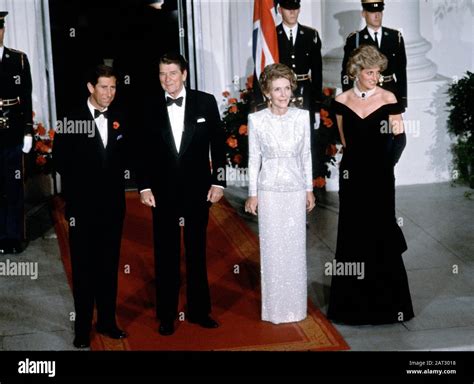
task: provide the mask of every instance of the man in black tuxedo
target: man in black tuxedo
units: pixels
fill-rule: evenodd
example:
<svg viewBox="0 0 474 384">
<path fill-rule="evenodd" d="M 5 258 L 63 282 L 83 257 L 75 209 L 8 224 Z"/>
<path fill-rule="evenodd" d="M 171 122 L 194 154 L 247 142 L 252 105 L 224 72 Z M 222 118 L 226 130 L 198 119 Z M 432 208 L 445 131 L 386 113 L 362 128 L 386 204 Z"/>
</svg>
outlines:
<svg viewBox="0 0 474 384">
<path fill-rule="evenodd" d="M 225 185 L 225 145 L 224 134 L 215 97 L 206 93 L 185 88 L 184 84 L 187 77 L 186 61 L 180 54 L 168 53 L 160 58 L 159 73 L 160 82 L 164 92 L 149 97 L 144 114 L 144 130 L 140 135 L 137 181 L 142 204 L 152 207 L 153 220 L 156 284 L 157 316 L 160 321 L 159 334 L 164 335 L 174 334 L 174 322 L 177 316 L 180 284 L 180 256 L 181 228 L 183 228 L 186 260 L 187 291 L 187 317 L 189 322 L 196 323 L 205 328 L 216 328 L 219 324 L 210 317 L 211 304 L 206 265 L 206 234 L 210 204 L 220 201 Z"/>
<path fill-rule="evenodd" d="M 388 65 L 386 70 L 382 73 L 380 86 L 394 93 L 399 103 L 405 108 L 407 107 L 407 61 L 404 40 L 401 32 L 397 30 L 392 29 L 382 26 L 384 6 L 384 0 L 362 0 L 362 5 L 363 9 L 362 14 L 367 24 L 364 29 L 352 33 L 347 37 L 344 49 L 344 55 L 341 73 L 341 82 L 343 90 L 345 91 L 353 87 L 353 82 L 347 74 L 347 63 L 353 50 L 364 44 L 376 46 L 388 59 Z"/>
<path fill-rule="evenodd" d="M 73 280 L 73 292 L 75 307 L 75 332 L 74 347 L 85 348 L 90 346 L 90 335 L 95 301 L 97 309 L 97 332 L 115 339 L 125 338 L 127 334 L 117 327 L 115 315 L 116 309 L 117 283 L 121 238 L 125 208 L 124 175 L 124 131 L 123 122 L 115 111 L 109 107 L 114 99 L 116 91 L 116 76 L 112 68 L 104 65 L 99 65 L 89 75 L 87 85 L 90 95 L 78 109 L 63 120 L 58 121 L 53 154 L 56 170 L 60 173 L 66 206 L 66 217 L 69 223 L 69 241 Z"/>
</svg>

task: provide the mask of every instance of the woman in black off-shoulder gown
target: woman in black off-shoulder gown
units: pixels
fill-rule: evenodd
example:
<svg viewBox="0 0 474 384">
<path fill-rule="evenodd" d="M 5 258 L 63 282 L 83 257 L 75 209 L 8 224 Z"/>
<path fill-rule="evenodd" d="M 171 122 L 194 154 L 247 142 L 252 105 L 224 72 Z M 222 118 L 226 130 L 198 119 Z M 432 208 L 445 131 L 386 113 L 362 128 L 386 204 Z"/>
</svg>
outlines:
<svg viewBox="0 0 474 384">
<path fill-rule="evenodd" d="M 340 177 L 339 195 L 340 203 L 336 256 L 333 265 L 340 268 L 332 268 L 332 280 L 328 313 L 328 318 L 334 321 L 349 324 L 373 324 L 394 323 L 409 320 L 414 316 L 406 272 L 401 254 L 408 248 L 395 214 L 395 186 L 394 167 L 405 145 L 405 133 L 395 135 L 388 129 L 389 116 L 401 115 L 402 109 L 392 94 L 395 102 L 382 105 L 363 118 L 346 105 L 335 101 L 334 106 L 336 114 L 342 117 L 342 123 L 345 146 L 339 171 Z M 379 95 L 387 91 L 377 88 Z M 371 103 L 371 98 L 363 102 Z"/>
</svg>

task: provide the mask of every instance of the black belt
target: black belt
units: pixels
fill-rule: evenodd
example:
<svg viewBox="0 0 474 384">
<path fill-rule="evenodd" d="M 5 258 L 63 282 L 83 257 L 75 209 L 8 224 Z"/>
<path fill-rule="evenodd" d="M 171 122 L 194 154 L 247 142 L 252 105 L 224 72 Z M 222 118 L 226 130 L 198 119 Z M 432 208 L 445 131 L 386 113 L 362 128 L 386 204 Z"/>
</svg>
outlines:
<svg viewBox="0 0 474 384">
<path fill-rule="evenodd" d="M 13 106 L 19 104 L 19 98 L 11 99 L 4 99 L 0 98 L 0 109 L 2 109 L 2 107 L 8 107 Z"/>
<path fill-rule="evenodd" d="M 393 81 L 396 82 L 397 82 L 397 79 L 395 74 L 391 74 L 393 75 L 383 76 L 383 81 L 384 83 Z"/>
<path fill-rule="evenodd" d="M 10 128 L 10 120 L 8 116 L 7 115 L 9 111 L 8 110 L 4 111 L 3 110 L 4 108 L 8 108 L 16 105 L 19 104 L 19 98 L 13 99 L 1 99 L 0 97 L 0 130 L 2 130 Z"/>
<path fill-rule="evenodd" d="M 308 74 L 297 74 L 296 76 L 296 80 L 299 81 L 304 81 L 311 80 L 311 76 Z"/>
</svg>

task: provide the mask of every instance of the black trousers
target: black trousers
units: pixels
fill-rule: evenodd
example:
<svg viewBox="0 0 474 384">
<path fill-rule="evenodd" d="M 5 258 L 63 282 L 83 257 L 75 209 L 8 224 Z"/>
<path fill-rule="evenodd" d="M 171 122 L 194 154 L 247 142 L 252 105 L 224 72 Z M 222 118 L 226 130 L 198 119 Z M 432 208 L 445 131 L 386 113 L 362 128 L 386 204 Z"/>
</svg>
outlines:
<svg viewBox="0 0 474 384">
<path fill-rule="evenodd" d="M 97 323 L 100 327 L 107 328 L 116 326 L 115 314 L 116 310 L 117 284 L 121 239 L 123 224 L 123 215 L 117 214 L 109 215 L 104 212 L 96 212 L 95 214 L 81 215 L 78 211 L 78 215 L 69 214 L 69 239 L 72 269 L 74 302 L 76 314 L 75 327 L 75 334 L 87 335 L 91 329 L 95 302 L 97 309 Z"/>
<path fill-rule="evenodd" d="M 0 241 L 5 239 L 18 240 L 24 240 L 25 236 L 24 205 L 24 193 L 23 158 L 22 145 L 17 145 L 12 147 L 0 147 Z"/>
<path fill-rule="evenodd" d="M 154 242 L 156 288 L 156 309 L 158 319 L 168 321 L 174 320 L 177 316 L 180 285 L 180 263 L 181 237 L 183 232 L 186 266 L 186 283 L 187 315 L 196 319 L 207 315 L 211 312 L 211 305 L 206 263 L 206 236 L 209 213 L 209 207 L 208 203 L 181 211 L 173 208 L 174 204 L 157 204 L 157 208 L 153 209 Z"/>
</svg>

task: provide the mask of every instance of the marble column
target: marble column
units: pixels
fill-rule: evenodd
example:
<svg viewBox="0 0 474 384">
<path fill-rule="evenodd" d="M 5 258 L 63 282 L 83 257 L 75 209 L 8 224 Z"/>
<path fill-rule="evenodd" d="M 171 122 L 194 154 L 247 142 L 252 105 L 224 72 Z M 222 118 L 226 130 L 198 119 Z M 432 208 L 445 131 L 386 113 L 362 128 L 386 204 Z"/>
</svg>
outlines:
<svg viewBox="0 0 474 384">
<path fill-rule="evenodd" d="M 427 59 L 426 54 L 431 48 L 431 44 L 420 35 L 420 13 L 419 0 L 391 1 L 387 0 L 384 13 L 383 25 L 395 29 L 401 30 L 405 41 L 407 57 L 407 72 L 408 82 L 418 82 L 432 79 L 436 74 L 437 69 L 434 63 Z M 324 58 L 324 78 L 327 85 L 340 87 L 340 74 L 343 55 L 343 47 L 348 34 L 365 26 L 365 22 L 362 17 L 360 1 L 340 0 L 330 0 L 322 3 L 323 24 L 323 33 L 322 38 L 325 43 Z"/>
</svg>

